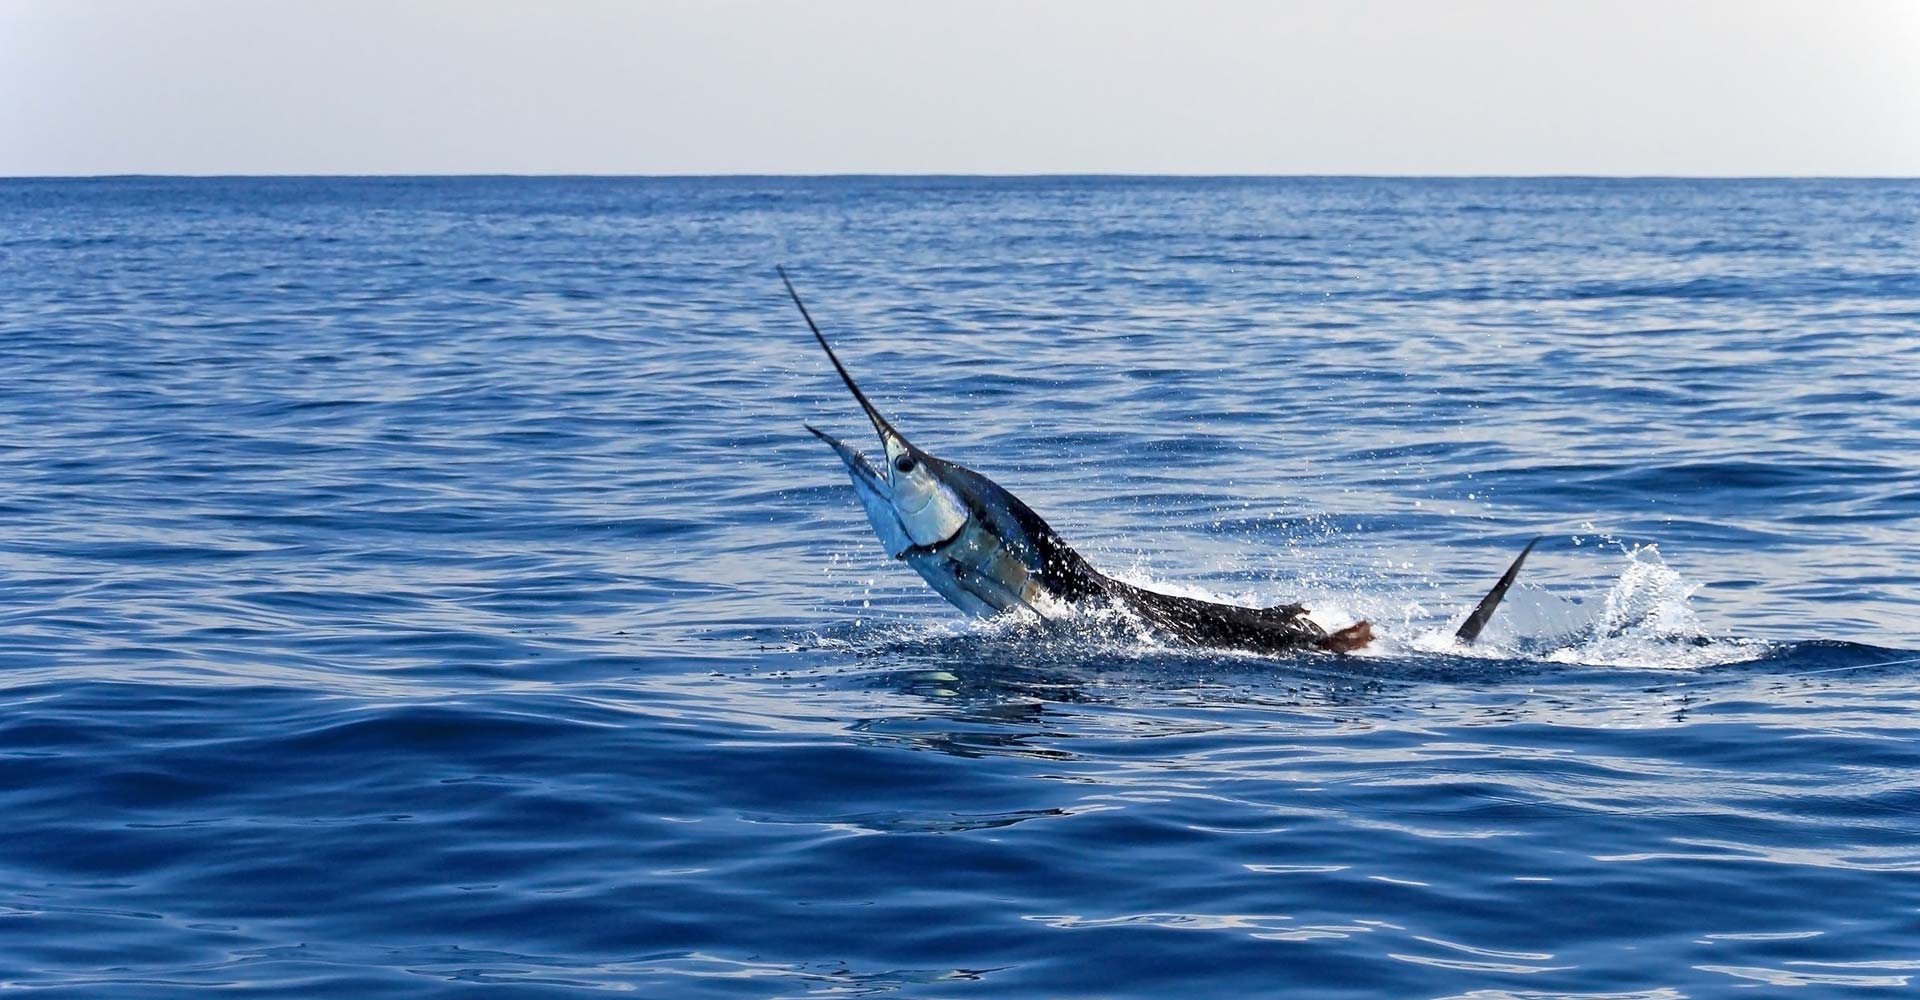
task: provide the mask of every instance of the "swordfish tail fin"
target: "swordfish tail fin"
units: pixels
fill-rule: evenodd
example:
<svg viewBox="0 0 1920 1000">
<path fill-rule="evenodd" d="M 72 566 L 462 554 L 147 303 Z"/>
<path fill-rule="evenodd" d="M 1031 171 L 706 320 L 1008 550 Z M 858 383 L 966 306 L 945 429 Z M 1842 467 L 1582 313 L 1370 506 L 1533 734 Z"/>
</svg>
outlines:
<svg viewBox="0 0 1920 1000">
<path fill-rule="evenodd" d="M 1542 538 L 1536 537 L 1526 545 L 1494 586 L 1482 599 L 1456 632 L 1456 639 L 1463 644 L 1471 644 L 1479 635 L 1509 590 L 1528 555 Z"/>
</svg>

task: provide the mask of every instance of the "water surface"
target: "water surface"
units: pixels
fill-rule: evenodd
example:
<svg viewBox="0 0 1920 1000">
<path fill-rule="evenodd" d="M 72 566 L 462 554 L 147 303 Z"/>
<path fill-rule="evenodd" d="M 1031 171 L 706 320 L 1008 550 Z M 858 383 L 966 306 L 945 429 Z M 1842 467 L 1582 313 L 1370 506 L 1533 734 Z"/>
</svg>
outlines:
<svg viewBox="0 0 1920 1000">
<path fill-rule="evenodd" d="M 1912 182 L 1268 179 L 125 179 L 0 183 L 0 983 L 78 997 L 164 997 L 220 985 L 258 996 L 578 995 L 603 988 L 664 997 L 1685 997 L 1896 992 L 1920 979 L 1920 185 Z M 1256 604 L 1303 600 L 1332 626 L 1369 616 L 1386 639 L 1368 656 L 1267 658 L 1173 648 L 1105 631 L 964 622 L 873 541 L 835 460 L 801 421 L 865 441 L 864 422 L 783 296 L 772 265 L 784 262 L 864 386 L 917 443 L 1014 489 L 1099 566 L 1146 585 Z M 1445 636 L 1527 537 L 1546 537 L 1481 649 L 1454 649 Z"/>
</svg>

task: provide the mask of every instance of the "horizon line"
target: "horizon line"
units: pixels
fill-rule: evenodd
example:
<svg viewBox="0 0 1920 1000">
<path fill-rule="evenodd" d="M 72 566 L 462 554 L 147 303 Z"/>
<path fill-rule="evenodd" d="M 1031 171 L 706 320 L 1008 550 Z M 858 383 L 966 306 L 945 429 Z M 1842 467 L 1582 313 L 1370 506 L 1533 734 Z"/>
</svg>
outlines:
<svg viewBox="0 0 1920 1000">
<path fill-rule="evenodd" d="M 1087 171 L 1083 172 L 785 172 L 647 173 L 546 171 L 532 172 L 490 171 L 454 172 L 305 172 L 213 173 L 132 171 L 126 172 L 66 174 L 48 173 L 0 174 L 0 181 L 161 179 L 166 180 L 327 179 L 593 179 L 673 180 L 782 179 L 792 180 L 927 179 L 1034 180 L 1054 179 L 1427 180 L 1638 180 L 1814 181 L 1853 180 L 1920 181 L 1920 174 L 1826 173 L 1725 174 L 1709 173 L 1451 173 L 1306 172 L 1288 173 Z"/>
</svg>

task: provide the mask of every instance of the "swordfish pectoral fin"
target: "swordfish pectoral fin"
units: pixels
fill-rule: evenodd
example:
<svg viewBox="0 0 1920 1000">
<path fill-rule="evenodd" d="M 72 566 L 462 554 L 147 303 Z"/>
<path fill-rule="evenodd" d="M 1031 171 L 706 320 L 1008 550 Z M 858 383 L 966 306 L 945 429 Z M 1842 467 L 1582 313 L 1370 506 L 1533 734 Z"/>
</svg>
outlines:
<svg viewBox="0 0 1920 1000">
<path fill-rule="evenodd" d="M 992 618 L 1004 610 L 1004 606 L 987 600 L 963 582 L 961 572 L 956 565 L 937 556 L 911 553 L 902 558 L 942 597 L 968 615 L 979 618 Z"/>
<path fill-rule="evenodd" d="M 1526 558 L 1541 539 L 1537 536 L 1526 545 L 1494 586 L 1478 604 L 1456 632 L 1456 639 L 1463 644 L 1472 644 L 1482 631 L 1514 582 Z"/>
</svg>

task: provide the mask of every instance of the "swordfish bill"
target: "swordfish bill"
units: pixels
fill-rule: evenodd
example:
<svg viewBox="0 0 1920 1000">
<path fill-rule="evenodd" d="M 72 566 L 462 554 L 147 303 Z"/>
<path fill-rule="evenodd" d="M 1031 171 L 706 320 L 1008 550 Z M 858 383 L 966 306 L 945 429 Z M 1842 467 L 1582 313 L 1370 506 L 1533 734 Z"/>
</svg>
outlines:
<svg viewBox="0 0 1920 1000">
<path fill-rule="evenodd" d="M 778 270 L 787 292 L 839 377 L 869 419 L 879 439 L 878 463 L 836 437 L 807 424 L 807 429 L 831 447 L 845 465 L 859 503 L 887 553 L 916 571 L 936 592 L 965 613 L 983 617 L 1012 612 L 1056 620 L 1093 612 L 1116 612 L 1167 638 L 1194 645 L 1277 653 L 1316 648 L 1348 653 L 1372 641 L 1371 625 L 1364 620 L 1331 632 L 1313 620 L 1299 603 L 1253 609 L 1162 593 L 1117 580 L 1098 571 L 1028 505 L 982 473 L 933 455 L 910 443 L 862 390 L 825 337 L 782 267 Z M 1463 625 L 1461 641 L 1472 641 L 1519 569 L 1519 560 L 1481 605 L 1471 635 Z"/>
</svg>

